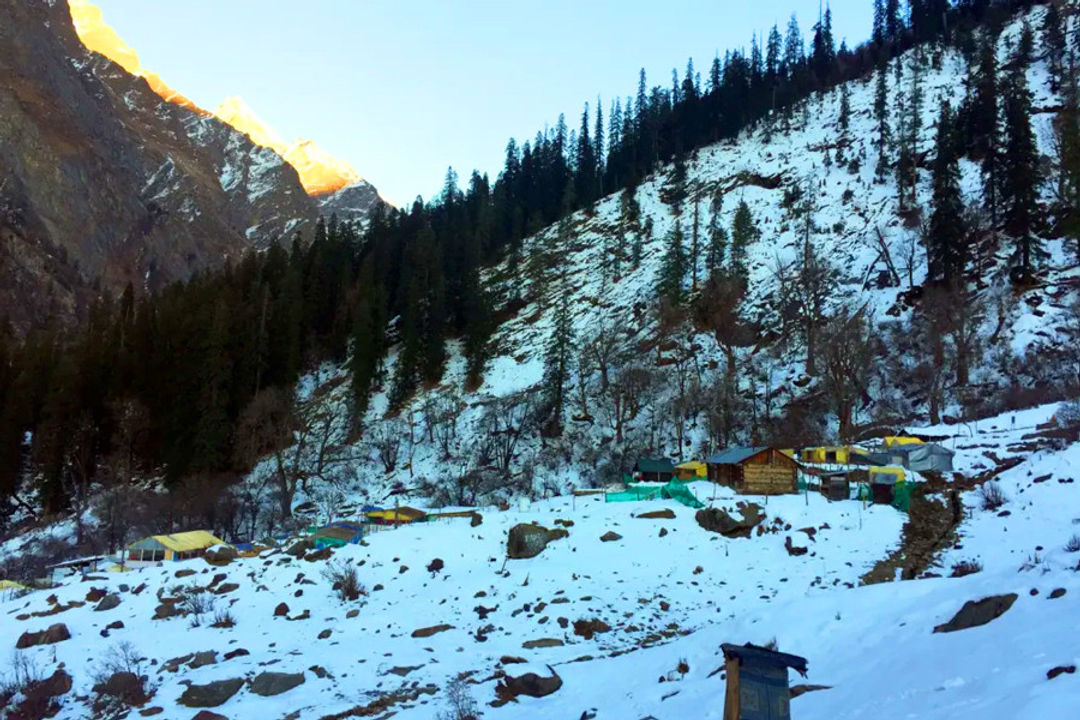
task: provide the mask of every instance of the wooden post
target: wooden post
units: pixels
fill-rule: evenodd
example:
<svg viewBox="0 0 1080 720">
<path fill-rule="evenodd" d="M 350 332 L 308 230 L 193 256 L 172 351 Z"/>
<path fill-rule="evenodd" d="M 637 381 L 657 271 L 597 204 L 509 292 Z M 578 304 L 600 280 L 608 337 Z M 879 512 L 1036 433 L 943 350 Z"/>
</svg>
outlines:
<svg viewBox="0 0 1080 720">
<path fill-rule="evenodd" d="M 741 711 L 740 702 L 740 695 L 739 660 L 735 657 L 728 657 L 725 664 L 726 678 L 726 688 L 723 720 L 740 720 Z"/>
</svg>

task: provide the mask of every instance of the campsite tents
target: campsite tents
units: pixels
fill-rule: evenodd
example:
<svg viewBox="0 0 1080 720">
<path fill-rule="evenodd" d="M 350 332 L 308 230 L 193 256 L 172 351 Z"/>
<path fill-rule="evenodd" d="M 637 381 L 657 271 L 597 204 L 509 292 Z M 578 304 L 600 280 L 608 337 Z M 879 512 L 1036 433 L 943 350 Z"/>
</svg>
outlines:
<svg viewBox="0 0 1080 720">
<path fill-rule="evenodd" d="M 311 529 L 310 532 L 313 537 L 316 548 L 321 549 L 327 547 L 343 547 L 348 544 L 358 544 L 363 537 L 364 529 L 360 524 L 346 522 L 333 522 L 325 526 Z"/>
<path fill-rule="evenodd" d="M 128 557 L 130 561 L 138 562 L 175 561 L 201 556 L 208 548 L 225 543 L 208 531 L 199 530 L 171 534 L 155 535 L 134 542 L 128 546 Z"/>
<path fill-rule="evenodd" d="M 626 502 L 656 499 L 673 499 L 686 506 L 699 509 L 705 506 L 682 482 L 672 481 L 663 486 L 653 485 L 628 485 L 624 491 L 605 493 L 605 502 Z"/>
<path fill-rule="evenodd" d="M 402 506 L 398 508 L 382 510 L 366 513 L 365 516 L 370 523 L 378 525 L 393 525 L 406 524 L 414 522 L 421 522 L 427 519 L 427 514 L 419 509 L 406 506 Z"/>
<path fill-rule="evenodd" d="M 875 464 L 886 465 L 898 465 L 910 470 L 921 472 L 948 472 L 953 470 L 953 451 L 935 443 L 894 445 L 882 451 L 869 454 Z"/>
<path fill-rule="evenodd" d="M 640 458 L 634 466 L 634 475 L 636 480 L 646 482 L 668 482 L 675 477 L 676 469 L 673 463 L 668 459 Z"/>
<path fill-rule="evenodd" d="M 707 478 L 707 465 L 699 461 L 687 461 L 676 466 L 676 476 L 680 481 L 689 481 Z"/>
</svg>

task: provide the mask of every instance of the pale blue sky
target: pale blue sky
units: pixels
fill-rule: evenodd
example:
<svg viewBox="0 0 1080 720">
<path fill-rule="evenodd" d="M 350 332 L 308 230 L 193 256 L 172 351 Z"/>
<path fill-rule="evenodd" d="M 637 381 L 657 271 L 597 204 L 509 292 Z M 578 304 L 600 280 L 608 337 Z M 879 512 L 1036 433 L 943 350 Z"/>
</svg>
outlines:
<svg viewBox="0 0 1080 720">
<path fill-rule="evenodd" d="M 203 107 L 213 108 L 227 96 L 240 95 L 287 140 L 303 135 L 349 161 L 393 202 L 404 203 L 421 193 L 426 199 L 439 190 L 446 167 L 451 164 L 465 180 L 473 167 L 497 175 L 509 136 L 525 140 L 564 111 L 572 127 L 577 125 L 583 102 L 602 94 L 606 113 L 610 98 L 633 93 L 639 68 L 645 66 L 651 84 L 669 85 L 672 66 L 682 72 L 689 56 L 703 75 L 717 50 L 749 45 L 751 34 L 779 23 L 782 33 L 791 12 L 796 12 L 806 41 L 818 14 L 818 0 L 549 0 L 532 3 L 491 0 L 96 0 L 106 20 L 140 55 L 143 65 Z M 833 0 L 832 4 L 835 38 L 855 45 L 870 35 L 872 0 Z"/>
</svg>

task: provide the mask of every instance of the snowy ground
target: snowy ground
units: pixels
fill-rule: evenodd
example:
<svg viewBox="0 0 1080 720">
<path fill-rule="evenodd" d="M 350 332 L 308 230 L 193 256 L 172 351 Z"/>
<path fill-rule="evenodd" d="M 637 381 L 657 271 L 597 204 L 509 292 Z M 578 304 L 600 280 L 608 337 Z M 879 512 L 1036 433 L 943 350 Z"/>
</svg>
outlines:
<svg viewBox="0 0 1080 720">
<path fill-rule="evenodd" d="M 444 687 L 458 673 L 471 673 L 470 691 L 488 718 L 580 717 L 587 710 L 600 719 L 722 717 L 722 691 L 720 643 L 771 642 L 810 659 L 807 683 L 833 686 L 792 701 L 797 718 L 1067 718 L 1080 704 L 1080 676 L 1071 673 L 1047 680 L 1047 670 L 1080 661 L 1080 574 L 1075 570 L 1080 554 L 1064 550 L 1072 533 L 1080 533 L 1080 487 L 1068 481 L 1080 465 L 1080 445 L 1020 454 L 1022 464 L 996 477 L 1007 496 L 1007 516 L 980 508 L 977 490 L 964 495 L 969 514 L 961 527 L 960 548 L 947 550 L 940 564 L 977 557 L 986 569 L 968 577 L 927 579 L 857 587 L 859 576 L 897 545 L 904 516 L 890 507 L 826 501 L 818 495 L 769 498 L 764 526 L 776 531 L 746 539 L 726 539 L 697 527 L 691 510 L 671 501 L 608 504 L 598 497 L 560 497 L 505 511 L 483 508 L 484 524 L 474 528 L 461 518 L 372 533 L 366 545 L 336 552 L 332 562 L 355 563 L 369 595 L 355 603 L 337 601 L 322 573 L 325 562 L 307 562 L 276 553 L 213 569 L 200 560 L 74 583 L 55 591 L 60 604 L 84 599 L 88 589 L 148 586 L 139 595 L 120 591 L 120 606 L 98 614 L 90 604 L 49 617 L 18 620 L 18 615 L 47 608 L 45 591 L 0 601 L 0 647 L 13 647 L 20 633 L 64 621 L 74 637 L 56 645 L 19 650 L 47 673 L 63 662 L 76 683 L 60 717 L 82 717 L 94 667 L 119 643 L 129 642 L 154 664 L 143 666 L 159 689 L 151 702 L 171 718 L 195 714 L 176 705 L 185 683 L 251 677 L 264 670 L 305 673 L 306 683 L 279 696 L 262 698 L 243 688 L 217 711 L 228 717 L 318 718 L 367 704 L 382 695 L 431 686 L 436 690 L 395 706 L 399 718 L 432 718 L 446 707 Z M 919 428 L 945 436 L 957 448 L 957 469 L 976 474 L 990 453 L 1001 459 L 1054 414 L 1053 406 L 1000 416 L 968 427 Z M 238 623 L 231 629 L 211 629 L 212 610 L 193 628 L 190 616 L 151 621 L 160 594 L 175 594 L 177 586 L 206 585 L 218 571 L 238 588 L 214 597 L 217 609 L 228 608 Z M 565 683 L 554 695 L 493 708 L 495 671 L 548 673 L 549 664 Z M 932 633 L 968 600 L 1009 592 L 1020 595 L 1012 609 L 988 625 L 946 634 Z M 559 527 L 569 520 L 568 534 L 531 560 L 504 560 L 506 532 L 519 521 Z M 170 659 L 205 650 L 217 650 L 217 664 L 174 672 L 162 668 Z M 701 500 L 733 509 L 739 498 L 706 482 L 690 485 Z M 574 634 L 572 623 L 599 618 L 613 628 L 588 640 Z M 635 513 L 672 508 L 673 520 L 636 518 Z M 445 624 L 453 627 L 425 638 L 412 638 L 413 630 Z M 289 605 L 289 618 L 309 613 L 302 621 L 271 617 L 280 601 Z M 119 618 L 126 626 L 103 640 L 98 631 Z M 564 645 L 526 649 L 522 644 L 547 637 Z M 810 553 L 791 557 L 784 546 L 787 537 Z M 222 655 L 240 647 L 252 654 L 227 660 Z M 616 542 L 598 540 L 608 530 L 624 536 Z M 437 557 L 445 563 L 438 573 L 424 569 Z M 188 567 L 198 573 L 178 580 L 174 572 Z M 527 664 L 505 664 L 502 656 L 518 656 Z M 316 664 L 330 673 L 323 679 L 310 669 Z"/>
</svg>

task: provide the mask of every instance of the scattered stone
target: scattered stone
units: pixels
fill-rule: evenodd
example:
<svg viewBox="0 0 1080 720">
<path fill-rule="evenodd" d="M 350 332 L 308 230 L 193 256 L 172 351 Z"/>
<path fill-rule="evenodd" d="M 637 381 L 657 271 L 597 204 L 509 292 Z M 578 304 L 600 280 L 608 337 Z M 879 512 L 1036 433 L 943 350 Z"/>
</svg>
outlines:
<svg viewBox="0 0 1080 720">
<path fill-rule="evenodd" d="M 250 655 L 249 651 L 243 648 L 238 648 L 231 651 L 226 652 L 223 657 L 226 661 L 233 659 L 237 657 L 246 656 Z"/>
<path fill-rule="evenodd" d="M 317 678 L 322 679 L 332 678 L 332 676 L 324 667 L 317 665 L 312 665 L 309 669 Z"/>
<path fill-rule="evenodd" d="M 217 655 L 216 651 L 203 651 L 195 653 L 193 658 L 188 664 L 191 669 L 195 669 L 217 663 Z"/>
<path fill-rule="evenodd" d="M 330 629 L 325 629 L 319 633 L 317 637 L 321 640 L 327 639 L 331 636 L 332 632 Z"/>
<path fill-rule="evenodd" d="M 159 715 L 165 711 L 161 706 L 153 706 L 139 711 L 139 715 L 143 717 L 149 717 Z M 199 718 L 199 714 L 195 716 L 201 720 L 216 720 L 217 718 L 227 719 L 222 716 L 217 716 L 210 718 Z M 212 712 L 211 715 L 215 715 Z"/>
<path fill-rule="evenodd" d="M 1066 588 L 1056 588 L 1049 594 L 1048 599 L 1057 599 L 1064 596 L 1066 593 Z"/>
<path fill-rule="evenodd" d="M 358 609 L 350 609 L 346 614 L 346 619 L 351 619 L 356 617 L 360 614 Z"/>
<path fill-rule="evenodd" d="M 556 647 L 560 647 L 565 644 L 563 640 L 554 638 L 542 638 L 524 642 L 522 647 L 525 649 L 532 649 Z"/>
<path fill-rule="evenodd" d="M 230 679 L 217 681 L 202 685 L 191 685 L 187 687 L 177 702 L 182 705 L 193 708 L 214 707 L 220 706 L 227 701 L 240 690 L 244 683 L 243 678 Z"/>
<path fill-rule="evenodd" d="M 115 594 L 108 594 L 101 598 L 100 602 L 94 607 L 94 611 L 99 612 L 111 610 L 119 606 L 121 601 L 119 595 Z"/>
<path fill-rule="evenodd" d="M 601 620 L 597 619 L 591 620 L 578 620 L 573 622 L 574 634 L 582 637 L 586 640 L 592 639 L 595 634 L 608 632 L 612 629 L 608 624 Z"/>
<path fill-rule="evenodd" d="M 675 514 L 673 510 L 669 508 L 643 513 L 636 516 L 639 519 L 675 519 Z"/>
<path fill-rule="evenodd" d="M 143 704 L 149 699 L 145 691 L 143 681 L 135 673 L 122 671 L 113 673 L 106 681 L 94 685 L 93 689 L 95 693 L 115 699 L 128 706 L 139 706 Z"/>
<path fill-rule="evenodd" d="M 609 531 L 600 537 L 601 542 L 608 542 L 617 541 L 623 538 L 621 535 L 612 531 Z"/>
<path fill-rule="evenodd" d="M 1076 671 L 1076 665 L 1069 665 L 1067 666 L 1058 666 L 1047 671 L 1047 679 L 1053 679 L 1062 674 L 1074 674 Z"/>
<path fill-rule="evenodd" d="M 298 559 L 304 556 L 310 550 L 314 549 L 314 542 L 309 538 L 304 538 L 294 543 L 284 551 L 287 555 Z"/>
<path fill-rule="evenodd" d="M 403 574 L 409 570 L 408 566 L 404 565 L 401 565 L 399 569 L 399 574 Z"/>
<path fill-rule="evenodd" d="M 432 626 L 418 629 L 412 632 L 411 637 L 416 638 L 425 638 L 454 628 L 454 626 L 446 624 Z"/>
<path fill-rule="evenodd" d="M 287 617 L 289 613 L 289 608 L 287 604 L 281 601 L 275 608 L 273 615 L 275 617 Z"/>
<path fill-rule="evenodd" d="M 509 656 L 505 655 L 500 658 L 499 662 L 504 665 L 511 664 L 516 664 L 527 663 L 526 659 L 520 657 L 514 656 Z"/>
<path fill-rule="evenodd" d="M 228 583 L 224 583 L 215 588 L 213 591 L 215 594 L 220 595 L 226 594 L 232 592 L 236 590 L 240 587 L 237 583 L 230 582 Z"/>
<path fill-rule="evenodd" d="M 189 577 L 195 575 L 196 573 L 195 569 L 186 568 L 175 571 L 174 576 L 179 579 Z"/>
<path fill-rule="evenodd" d="M 250 681 L 249 690 L 253 694 L 265 697 L 278 695 L 288 691 L 304 683 L 305 679 L 304 673 L 294 673 L 262 672 Z"/>
<path fill-rule="evenodd" d="M 29 683 L 21 690 L 25 700 L 21 703 L 21 709 L 47 708 L 53 705 L 52 699 L 70 692 L 72 688 L 72 679 L 69 674 L 59 667 L 51 676 L 43 680 L 37 680 Z M 10 718 L 31 717 L 27 715 L 19 715 L 19 709 L 11 708 L 16 711 Z"/>
<path fill-rule="evenodd" d="M 226 716 L 207 710 L 200 710 L 191 720 L 229 720 Z"/>
<path fill-rule="evenodd" d="M 102 588 L 93 587 L 86 593 L 85 600 L 89 603 L 95 603 L 99 601 L 108 594 L 106 590 Z"/>
<path fill-rule="evenodd" d="M 476 527 L 482 524 L 483 518 L 481 514 L 477 513 L 473 513 L 470 522 L 470 527 Z"/>
<path fill-rule="evenodd" d="M 790 536 L 786 536 L 785 541 L 785 548 L 790 556 L 800 556 L 804 555 L 808 552 L 808 548 L 795 546 L 794 545 Z"/>
<path fill-rule="evenodd" d="M 664 537 L 668 534 L 668 530 L 666 528 L 662 527 L 659 532 L 658 536 L 662 538 L 663 537 Z"/>
<path fill-rule="evenodd" d="M 549 665 L 548 667 L 552 674 L 548 677 L 543 677 L 533 673 L 527 673 L 518 677 L 505 676 L 496 687 L 496 694 L 501 703 L 510 702 L 523 695 L 536 698 L 544 697 L 553 693 L 560 689 L 563 683 L 560 677 Z"/>
<path fill-rule="evenodd" d="M 416 670 L 421 669 L 424 665 L 419 665 L 417 666 L 397 666 L 389 670 L 388 673 L 403 677 L 404 677 Z"/>
<path fill-rule="evenodd" d="M 177 613 L 175 606 L 172 602 L 167 602 L 159 605 L 155 608 L 154 615 L 152 619 L 156 620 L 174 617 Z"/>
<path fill-rule="evenodd" d="M 1004 595 L 992 596 L 976 601 L 968 601 L 964 605 L 949 622 L 935 627 L 933 632 L 951 632 L 984 625 L 999 617 L 1009 610 L 1018 597 L 1016 592 Z"/>
<path fill-rule="evenodd" d="M 439 558 L 435 558 L 432 562 L 428 564 L 426 568 L 428 572 L 437 573 L 441 571 L 444 567 L 444 561 Z"/>
<path fill-rule="evenodd" d="M 16 649 L 22 649 L 30 647 L 49 644 L 53 644 L 70 639 L 71 635 L 65 624 L 61 623 L 57 623 L 50 626 L 45 630 L 36 632 L 24 632 L 17 641 L 16 645 Z"/>
</svg>

